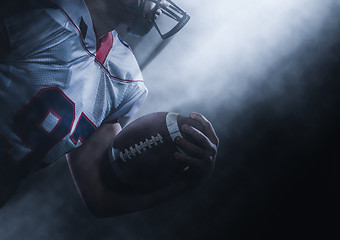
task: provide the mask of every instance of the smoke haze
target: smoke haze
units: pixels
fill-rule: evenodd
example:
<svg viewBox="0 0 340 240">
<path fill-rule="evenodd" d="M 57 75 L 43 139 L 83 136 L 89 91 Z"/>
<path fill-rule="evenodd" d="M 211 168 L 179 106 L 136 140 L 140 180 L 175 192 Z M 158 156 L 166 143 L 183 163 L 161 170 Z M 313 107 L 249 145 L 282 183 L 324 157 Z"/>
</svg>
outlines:
<svg viewBox="0 0 340 240">
<path fill-rule="evenodd" d="M 247 239 L 252 238 L 289 239 L 313 237 L 328 239 L 338 231 L 333 221 L 339 212 L 331 200 L 338 191 L 338 152 L 339 95 L 340 19 L 340 2 L 336 0 L 311 1 L 301 0 L 273 1 L 269 0 L 239 1 L 224 0 L 202 1 L 181 1 L 177 3 L 191 14 L 191 19 L 187 26 L 170 41 L 167 46 L 142 72 L 150 94 L 138 116 L 157 111 L 173 111 L 187 114 L 192 111 L 201 112 L 213 123 L 221 141 L 214 176 L 205 184 L 182 196 L 145 211 L 102 220 L 93 218 L 80 199 L 73 184 L 64 159 L 44 170 L 32 175 L 8 204 L 0 210 L 0 239 L 134 239 Z M 159 39 L 154 31 L 134 48 L 139 61 L 145 58 L 145 51 L 152 51 L 150 44 L 158 45 Z"/>
</svg>

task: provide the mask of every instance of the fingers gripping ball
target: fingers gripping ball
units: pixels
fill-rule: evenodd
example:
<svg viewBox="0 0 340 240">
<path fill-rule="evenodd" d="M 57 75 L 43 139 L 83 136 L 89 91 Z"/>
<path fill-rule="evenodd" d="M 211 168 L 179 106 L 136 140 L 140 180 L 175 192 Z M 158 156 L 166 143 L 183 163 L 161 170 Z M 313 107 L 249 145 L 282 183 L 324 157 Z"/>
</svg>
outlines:
<svg viewBox="0 0 340 240">
<path fill-rule="evenodd" d="M 142 191 L 156 189 L 170 182 L 177 176 L 182 173 L 186 166 L 183 162 L 176 160 L 174 156 L 175 152 L 181 151 L 173 141 L 177 136 L 181 136 L 190 140 L 180 129 L 183 124 L 188 124 L 203 132 L 203 127 L 197 120 L 174 113 L 168 112 L 156 112 L 144 116 L 134 121 L 125 127 L 117 136 L 114 140 L 109 150 L 109 158 L 110 164 L 115 175 L 120 181 Z"/>
</svg>

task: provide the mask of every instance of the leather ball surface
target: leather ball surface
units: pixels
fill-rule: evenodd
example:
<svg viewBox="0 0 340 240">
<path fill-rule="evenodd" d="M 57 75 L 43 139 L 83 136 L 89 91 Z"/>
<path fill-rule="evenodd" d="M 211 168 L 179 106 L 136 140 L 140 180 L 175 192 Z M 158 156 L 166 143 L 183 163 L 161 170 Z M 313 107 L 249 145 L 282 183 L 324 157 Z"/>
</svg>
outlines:
<svg viewBox="0 0 340 240">
<path fill-rule="evenodd" d="M 116 176 L 122 181 L 139 190 L 150 190 L 159 188 L 170 182 L 181 173 L 186 166 L 182 163 L 175 159 L 174 154 L 176 152 L 181 151 L 174 142 L 175 136 L 181 136 L 191 141 L 188 137 L 180 131 L 182 124 L 188 124 L 203 132 L 203 126 L 197 121 L 193 119 L 176 113 L 166 112 L 156 112 L 140 117 L 126 126 L 116 137 L 113 142 L 112 155 L 111 164 Z"/>
</svg>

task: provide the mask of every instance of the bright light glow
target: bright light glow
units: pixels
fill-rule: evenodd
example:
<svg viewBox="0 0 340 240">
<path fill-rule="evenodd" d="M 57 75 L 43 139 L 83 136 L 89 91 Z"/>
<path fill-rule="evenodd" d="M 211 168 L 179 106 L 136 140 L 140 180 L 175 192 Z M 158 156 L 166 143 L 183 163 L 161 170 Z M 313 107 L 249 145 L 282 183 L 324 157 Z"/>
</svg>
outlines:
<svg viewBox="0 0 340 240">
<path fill-rule="evenodd" d="M 229 104 L 237 107 L 237 103 L 242 102 L 253 89 L 254 82 L 263 77 L 263 81 L 271 81 L 269 77 L 264 77 L 268 70 L 276 66 L 278 62 L 298 51 L 300 47 L 309 42 L 317 39 L 319 31 L 331 19 L 330 12 L 333 6 L 340 4 L 330 0 L 288 0 L 284 1 L 262 0 L 245 0 L 181 1 L 177 0 L 178 4 L 191 14 L 191 19 L 187 26 L 182 30 L 144 71 L 144 76 L 149 92 L 149 96 L 140 114 L 157 111 L 167 111 L 181 108 L 181 106 L 199 102 L 203 108 L 208 108 L 212 111 L 221 103 Z"/>
</svg>

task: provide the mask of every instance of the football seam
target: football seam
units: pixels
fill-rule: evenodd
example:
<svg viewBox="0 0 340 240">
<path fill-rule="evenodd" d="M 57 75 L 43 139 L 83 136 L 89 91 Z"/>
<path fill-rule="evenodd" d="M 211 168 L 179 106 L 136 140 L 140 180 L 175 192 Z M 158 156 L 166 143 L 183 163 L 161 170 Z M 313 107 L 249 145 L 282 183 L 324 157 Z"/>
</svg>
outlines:
<svg viewBox="0 0 340 240">
<path fill-rule="evenodd" d="M 151 145 L 158 146 L 158 141 L 161 145 L 164 141 L 163 140 L 164 138 L 158 132 L 156 136 L 150 136 L 150 139 L 146 138 L 144 141 L 140 141 L 139 144 L 134 144 L 134 147 L 130 146 L 129 149 L 125 148 L 125 149 L 119 152 L 119 156 L 121 160 L 125 163 L 126 163 L 128 159 L 132 159 L 132 157 L 134 157 L 138 154 L 143 154 L 141 153 L 147 151 L 147 148 L 150 149 L 154 146 Z"/>
<path fill-rule="evenodd" d="M 122 164 L 128 164 L 129 160 L 139 155 L 152 150 L 152 148 L 167 143 L 167 139 L 170 138 L 173 144 L 176 136 L 183 137 L 179 128 L 178 119 L 179 113 L 168 112 L 165 117 L 165 123 L 167 132 L 161 135 L 161 132 L 156 133 L 151 136 L 147 136 L 144 141 L 140 141 L 139 143 L 133 143 L 123 149 L 115 149 L 112 142 L 109 153 L 109 160 L 111 164 L 113 170 L 115 174 L 121 181 L 131 185 L 134 182 L 130 182 L 130 177 L 126 175 L 125 171 L 122 169 L 123 165 L 120 166 L 119 162 Z M 175 143 L 177 150 L 185 154 L 183 150 Z"/>
</svg>

